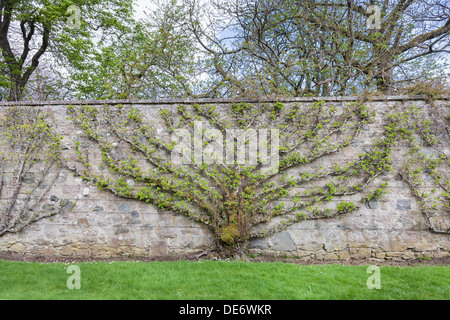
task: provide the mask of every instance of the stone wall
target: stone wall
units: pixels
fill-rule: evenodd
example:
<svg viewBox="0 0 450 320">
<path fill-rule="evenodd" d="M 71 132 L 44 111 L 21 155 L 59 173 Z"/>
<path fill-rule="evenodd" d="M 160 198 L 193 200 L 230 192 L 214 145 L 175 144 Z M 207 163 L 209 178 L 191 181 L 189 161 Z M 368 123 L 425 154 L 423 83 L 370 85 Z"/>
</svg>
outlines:
<svg viewBox="0 0 450 320">
<path fill-rule="evenodd" d="M 150 204 L 119 198 L 106 191 L 101 191 L 66 170 L 61 174 L 42 205 L 52 206 L 61 198 L 77 201 L 73 210 L 33 224 L 18 234 L 6 234 L 0 238 L 0 251 L 10 251 L 24 254 L 88 258 L 145 257 L 173 256 L 214 250 L 214 237 L 207 227 L 178 214 L 162 211 Z M 396 259 L 431 258 L 448 257 L 450 249 L 450 235 L 429 232 L 416 200 L 407 184 L 392 173 L 383 175 L 379 179 L 389 182 L 389 193 L 382 199 L 369 202 L 358 211 L 330 219 L 299 222 L 267 238 L 250 240 L 249 253 L 267 255 L 278 255 L 323 260 L 354 259 L 363 258 Z M 132 104 L 150 116 L 162 108 L 174 108 L 180 104 L 209 103 L 226 107 L 236 101 L 226 100 L 188 101 L 128 101 L 48 103 L 26 103 L 31 106 L 51 111 L 57 119 L 56 130 L 64 136 L 63 143 L 70 151 L 77 131 L 66 118 L 66 105 L 85 104 L 91 105 L 112 104 Z M 434 112 L 424 97 L 378 97 L 367 103 L 381 114 L 394 105 L 419 105 Z M 376 122 L 365 129 L 355 143 L 338 157 L 352 157 L 370 144 L 370 139 L 381 131 L 382 124 Z M 323 98 L 327 103 L 341 105 L 356 101 L 353 97 Z M 435 106 L 447 114 L 450 110 L 450 96 L 434 102 Z M 280 100 L 284 103 L 310 104 L 317 100 L 312 98 Z M 440 142 L 446 153 L 450 155 L 449 137 L 442 136 Z M 0 115 L 4 113 L 9 104 L 2 103 L 0 107 Z M 400 152 L 398 157 L 393 159 L 394 164 L 402 161 Z M 33 183 L 33 175 L 23 183 Z M 9 193 L 4 192 L 2 200 L 7 200 Z M 263 101 L 246 101 L 254 104 Z"/>
</svg>

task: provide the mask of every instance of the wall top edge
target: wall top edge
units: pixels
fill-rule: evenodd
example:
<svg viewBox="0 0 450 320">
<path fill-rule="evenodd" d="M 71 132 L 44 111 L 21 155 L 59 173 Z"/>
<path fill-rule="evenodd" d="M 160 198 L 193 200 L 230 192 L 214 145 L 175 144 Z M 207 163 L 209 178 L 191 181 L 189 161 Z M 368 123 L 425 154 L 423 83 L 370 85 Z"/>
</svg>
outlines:
<svg viewBox="0 0 450 320">
<path fill-rule="evenodd" d="M 9 102 L 0 102 L 0 107 L 15 106 L 44 106 L 79 105 L 114 105 L 121 104 L 125 105 L 136 104 L 160 105 L 177 104 L 223 104 L 244 102 L 249 103 L 268 103 L 283 102 L 287 103 L 292 102 L 316 102 L 318 101 L 333 102 L 357 101 L 361 98 L 358 96 L 332 96 L 328 97 L 309 97 L 275 98 L 227 99 L 165 99 L 143 100 L 91 100 L 69 101 L 31 101 Z M 370 97 L 370 101 L 374 102 L 385 101 L 409 101 L 426 100 L 430 97 L 424 96 L 393 95 L 395 96 L 378 96 Z M 444 95 L 435 99 L 438 100 L 445 101 L 450 100 L 450 95 Z"/>
</svg>

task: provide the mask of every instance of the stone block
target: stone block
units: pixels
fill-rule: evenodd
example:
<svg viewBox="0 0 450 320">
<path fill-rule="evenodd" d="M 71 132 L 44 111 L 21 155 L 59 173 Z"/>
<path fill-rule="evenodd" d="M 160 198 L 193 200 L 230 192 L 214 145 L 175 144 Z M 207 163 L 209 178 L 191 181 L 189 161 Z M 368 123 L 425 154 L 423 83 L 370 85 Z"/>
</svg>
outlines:
<svg viewBox="0 0 450 320">
<path fill-rule="evenodd" d="M 338 260 L 339 258 L 339 256 L 337 254 L 333 253 L 328 253 L 323 256 L 323 260 L 328 260 L 326 261 L 333 260 Z"/>
<path fill-rule="evenodd" d="M 13 244 L 10 248 L 9 246 L 9 250 L 17 253 L 25 253 L 27 248 L 26 247 L 23 243 L 17 243 Z"/>
<path fill-rule="evenodd" d="M 371 257 L 371 249 L 367 248 L 361 248 L 358 250 L 357 257 L 360 258 L 367 258 Z"/>
<path fill-rule="evenodd" d="M 71 247 L 67 247 L 69 246 L 65 247 L 59 251 L 62 256 L 72 256 L 74 254 L 75 250 Z"/>
<path fill-rule="evenodd" d="M 148 255 L 147 250 L 140 248 L 134 248 L 133 255 L 135 257 L 144 257 Z"/>
<path fill-rule="evenodd" d="M 91 249 L 92 251 L 92 256 L 95 258 L 110 258 L 111 256 L 111 249 L 106 246 L 107 245 L 101 244 L 95 244 L 97 245 L 93 245 Z"/>
<path fill-rule="evenodd" d="M 350 254 L 348 252 L 344 251 L 337 253 L 339 260 L 350 260 L 351 258 Z"/>
<path fill-rule="evenodd" d="M 73 255 L 74 257 L 83 258 L 87 258 L 91 256 L 91 254 L 88 249 L 75 249 Z"/>
<path fill-rule="evenodd" d="M 131 210 L 131 203 L 122 203 L 121 205 L 120 203 L 119 210 L 119 211 L 124 212 L 130 212 Z"/>
<path fill-rule="evenodd" d="M 398 199 L 396 209 L 399 210 L 403 211 L 406 210 L 411 210 L 411 200 L 409 199 Z"/>
<path fill-rule="evenodd" d="M 378 200 L 376 199 L 372 199 L 369 201 L 365 202 L 365 207 L 368 209 L 374 210 L 378 209 L 379 205 Z"/>
<path fill-rule="evenodd" d="M 414 258 L 415 258 L 415 253 L 411 251 L 407 251 L 402 254 L 402 258 L 405 260 L 410 260 Z"/>
<path fill-rule="evenodd" d="M 268 247 L 267 241 L 266 241 L 263 239 L 256 238 L 249 241 L 248 248 L 253 249 L 267 249 Z"/>
<path fill-rule="evenodd" d="M 276 234 L 269 240 L 271 243 L 271 247 L 273 250 L 280 251 L 292 251 L 296 250 L 296 246 L 289 233 L 287 232 L 280 232 Z"/>
<path fill-rule="evenodd" d="M 324 245 L 322 243 L 312 242 L 310 243 L 303 243 L 297 247 L 299 247 L 299 249 L 306 251 L 316 252 L 322 249 L 323 249 Z"/>
<path fill-rule="evenodd" d="M 380 259 L 385 259 L 386 255 L 386 253 L 384 252 L 378 252 L 375 254 L 375 258 Z"/>
</svg>

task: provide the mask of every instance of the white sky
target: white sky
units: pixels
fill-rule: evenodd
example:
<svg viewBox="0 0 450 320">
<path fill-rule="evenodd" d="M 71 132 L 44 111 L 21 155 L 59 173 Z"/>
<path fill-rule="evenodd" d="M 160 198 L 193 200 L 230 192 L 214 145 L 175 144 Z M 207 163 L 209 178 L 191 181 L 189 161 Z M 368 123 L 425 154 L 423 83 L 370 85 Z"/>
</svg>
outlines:
<svg viewBox="0 0 450 320">
<path fill-rule="evenodd" d="M 156 8 L 156 6 L 152 1 L 146 0 L 136 0 L 136 6 L 135 11 L 136 9 L 136 13 L 135 15 L 136 19 L 141 19 L 146 17 L 146 15 L 144 12 L 150 13 L 150 12 Z"/>
</svg>

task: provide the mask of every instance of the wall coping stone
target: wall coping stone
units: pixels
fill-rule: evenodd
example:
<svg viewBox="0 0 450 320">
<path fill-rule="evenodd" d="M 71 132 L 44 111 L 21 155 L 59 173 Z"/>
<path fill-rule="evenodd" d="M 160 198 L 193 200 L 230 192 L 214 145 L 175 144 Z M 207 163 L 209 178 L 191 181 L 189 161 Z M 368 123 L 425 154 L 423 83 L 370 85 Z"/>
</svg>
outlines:
<svg viewBox="0 0 450 320">
<path fill-rule="evenodd" d="M 357 96 L 330 96 L 328 97 L 296 97 L 250 98 L 246 99 L 242 98 L 230 99 L 231 98 L 223 99 L 163 99 L 141 100 L 91 100 L 69 101 L 28 101 L 10 102 L 0 101 L 0 107 L 17 106 L 50 106 L 73 105 L 115 105 L 119 104 L 128 105 L 138 104 L 151 105 L 189 104 L 224 104 L 245 102 L 246 103 L 251 103 L 300 102 L 315 102 L 319 101 L 332 102 L 348 102 L 357 101 L 361 98 Z M 392 95 L 390 96 L 375 96 L 370 98 L 370 101 L 374 102 L 393 101 L 411 101 L 426 100 L 430 98 L 428 96 L 420 95 L 411 96 L 405 95 Z M 450 101 L 450 95 L 443 95 L 435 99 L 437 100 L 446 101 Z"/>
</svg>

